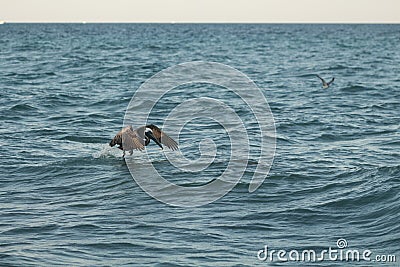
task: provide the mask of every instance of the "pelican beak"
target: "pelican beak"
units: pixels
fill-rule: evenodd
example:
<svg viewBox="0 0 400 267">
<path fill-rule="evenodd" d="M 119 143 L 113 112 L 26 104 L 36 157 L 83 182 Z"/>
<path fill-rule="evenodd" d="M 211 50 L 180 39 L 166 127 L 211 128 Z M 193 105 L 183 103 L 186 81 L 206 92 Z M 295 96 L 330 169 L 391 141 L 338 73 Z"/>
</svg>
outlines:
<svg viewBox="0 0 400 267">
<path fill-rule="evenodd" d="M 159 141 L 154 137 L 153 133 L 149 131 L 149 132 L 144 133 L 147 135 L 145 136 L 147 136 L 152 140 L 159 146 L 160 146 L 161 149 L 163 149 L 163 147 Z"/>
</svg>

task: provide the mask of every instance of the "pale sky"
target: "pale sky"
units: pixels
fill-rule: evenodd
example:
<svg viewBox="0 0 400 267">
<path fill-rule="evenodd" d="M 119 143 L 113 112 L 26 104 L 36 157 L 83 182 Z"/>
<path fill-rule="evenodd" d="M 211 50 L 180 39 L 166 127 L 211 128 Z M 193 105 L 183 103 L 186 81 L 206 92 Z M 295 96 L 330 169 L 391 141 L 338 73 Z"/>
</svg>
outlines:
<svg viewBox="0 0 400 267">
<path fill-rule="evenodd" d="M 254 22 L 258 23 L 279 22 L 351 22 L 374 23 L 400 23 L 400 0 L 0 0 L 0 21 L 13 22 L 139 22 Z"/>
</svg>

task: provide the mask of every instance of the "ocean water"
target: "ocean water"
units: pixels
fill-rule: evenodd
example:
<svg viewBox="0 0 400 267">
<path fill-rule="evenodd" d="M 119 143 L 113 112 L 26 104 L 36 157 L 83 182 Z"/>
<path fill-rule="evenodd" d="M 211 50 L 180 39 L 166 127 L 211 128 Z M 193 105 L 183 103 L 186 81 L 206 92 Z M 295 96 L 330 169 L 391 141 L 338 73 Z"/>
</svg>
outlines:
<svg viewBox="0 0 400 267">
<path fill-rule="evenodd" d="M 159 24 L 0 24 L 0 167 L 0 266 L 310 266 L 308 261 L 284 262 L 268 258 L 264 262 L 258 258 L 260 250 L 311 250 L 338 249 L 337 239 L 346 239 L 348 249 L 371 250 L 371 261 L 318 261 L 312 266 L 400 266 L 400 61 L 400 25 Z M 168 67 L 190 61 L 211 61 L 228 65 L 246 74 L 261 89 L 271 108 L 276 128 L 276 151 L 273 164 L 266 180 L 254 193 L 248 193 L 248 181 L 253 176 L 256 152 L 250 154 L 249 165 L 241 181 L 227 194 L 213 203 L 195 208 L 173 207 L 160 202 L 146 194 L 133 180 L 120 151 L 108 147 L 108 142 L 122 126 L 126 108 L 133 94 L 148 78 Z M 231 157 L 229 139 L 216 122 L 205 121 L 191 121 L 183 130 L 180 143 L 183 154 L 194 159 L 199 156 L 198 142 L 206 137 L 215 140 L 217 150 L 213 164 L 198 174 L 178 171 L 170 166 L 154 144 L 149 146 L 156 168 L 176 182 L 188 186 L 206 182 L 222 173 Z M 235 95 L 201 84 L 188 88 L 184 87 L 159 102 L 152 118 L 159 125 L 169 109 L 192 97 L 207 96 L 235 103 Z M 315 74 L 336 80 L 329 89 L 323 89 Z M 249 123 L 252 147 L 257 149 L 257 127 Z M 251 122 L 250 109 L 236 106 L 238 114 Z M 396 262 L 376 262 L 378 256 L 396 256 Z M 140 166 L 142 154 L 136 151 L 132 159 Z M 185 113 L 196 112 L 188 108 Z"/>
</svg>

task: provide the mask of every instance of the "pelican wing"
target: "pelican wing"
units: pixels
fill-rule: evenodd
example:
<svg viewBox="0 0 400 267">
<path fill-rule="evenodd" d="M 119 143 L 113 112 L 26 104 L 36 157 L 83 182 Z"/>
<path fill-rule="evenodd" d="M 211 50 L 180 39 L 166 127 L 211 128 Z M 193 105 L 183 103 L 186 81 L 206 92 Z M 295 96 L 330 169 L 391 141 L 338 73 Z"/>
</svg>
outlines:
<svg viewBox="0 0 400 267">
<path fill-rule="evenodd" d="M 151 129 L 152 129 L 154 137 L 162 144 L 166 146 L 170 149 L 172 150 L 176 150 L 178 149 L 178 145 L 175 140 L 174 140 L 165 133 L 159 128 L 156 126 L 151 124 L 146 126 L 147 127 Z"/>
<path fill-rule="evenodd" d="M 119 145 L 121 148 L 122 144 L 122 130 L 116 134 L 114 138 L 110 141 L 109 145 L 112 147 L 116 145 Z"/>
<path fill-rule="evenodd" d="M 317 74 L 315 75 L 322 81 L 323 85 L 327 84 L 325 80 Z"/>
<path fill-rule="evenodd" d="M 123 145 L 123 150 L 127 150 L 126 151 L 135 149 L 138 150 L 143 150 L 144 148 L 144 142 L 143 138 L 141 138 L 137 132 L 138 131 L 133 131 L 131 127 L 128 130 L 124 131 L 122 135 Z"/>
<path fill-rule="evenodd" d="M 136 130 L 134 131 L 131 126 L 128 126 L 124 128 L 111 140 L 110 145 L 111 146 L 119 145 L 119 148 L 125 151 L 134 150 L 132 149 L 143 150 L 144 148 L 144 142 L 143 137 L 140 137 Z"/>
</svg>

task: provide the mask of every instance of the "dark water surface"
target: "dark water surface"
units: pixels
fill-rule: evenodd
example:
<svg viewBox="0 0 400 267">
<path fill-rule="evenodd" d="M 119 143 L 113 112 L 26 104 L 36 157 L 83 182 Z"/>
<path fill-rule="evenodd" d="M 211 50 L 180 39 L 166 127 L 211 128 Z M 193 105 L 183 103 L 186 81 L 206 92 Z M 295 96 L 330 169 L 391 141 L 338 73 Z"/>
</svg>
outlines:
<svg viewBox="0 0 400 267">
<path fill-rule="evenodd" d="M 377 255 L 397 255 L 397 262 L 384 265 L 393 266 L 400 263 L 400 42 L 400 25 L 246 25 L 124 24 L 0 24 L 0 167 L 0 266 L 119 266 L 123 265 L 152 266 L 291 266 L 296 265 L 309 266 L 309 262 L 282 263 L 257 260 L 257 252 L 266 245 L 271 249 L 300 250 L 337 248 L 336 240 L 346 238 L 349 249 L 372 250 L 372 260 Z M 190 209 L 167 206 L 150 197 L 134 182 L 118 150 L 108 148 L 107 143 L 121 127 L 125 110 L 134 92 L 144 81 L 163 69 L 179 63 L 200 60 L 227 64 L 245 73 L 263 90 L 274 115 L 277 133 L 277 148 L 274 163 L 264 184 L 254 193 L 249 194 L 247 181 L 252 177 L 251 167 L 233 191 L 212 204 Z M 179 174 L 174 178 L 192 184 L 220 175 L 226 166 L 230 147 L 221 136 L 215 164 L 200 175 Z M 187 141 L 185 149 L 198 154 L 197 139 L 203 139 L 207 128 L 183 133 Z M 183 89 L 179 94 L 159 104 L 158 109 L 167 109 L 192 96 Z M 312 266 L 377 265 L 383 263 L 330 261 L 315 263 Z M 335 76 L 335 83 L 327 90 L 322 89 L 315 73 L 327 78 Z M 168 172 L 168 166 L 161 156 L 154 164 L 157 168 Z M 140 152 L 135 155 L 140 162 Z M 196 96 L 203 94 L 200 88 Z M 246 116 L 246 108 L 240 114 Z"/>
</svg>

